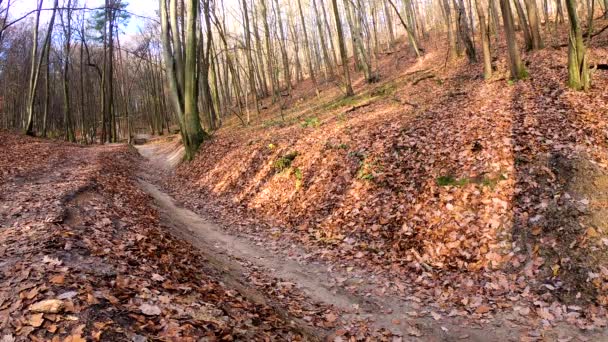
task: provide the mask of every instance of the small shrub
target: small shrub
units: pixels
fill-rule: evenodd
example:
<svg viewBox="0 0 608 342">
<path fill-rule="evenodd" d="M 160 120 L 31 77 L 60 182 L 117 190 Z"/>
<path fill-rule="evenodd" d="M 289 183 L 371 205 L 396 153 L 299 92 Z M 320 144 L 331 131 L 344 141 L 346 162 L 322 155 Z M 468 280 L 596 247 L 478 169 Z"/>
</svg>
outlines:
<svg viewBox="0 0 608 342">
<path fill-rule="evenodd" d="M 301 123 L 302 127 L 305 128 L 318 128 L 316 127 L 320 126 L 320 120 L 316 117 L 310 117 L 312 118 L 307 118 L 303 121 Z"/>
<path fill-rule="evenodd" d="M 375 178 L 375 174 L 379 173 L 381 171 L 381 167 L 378 163 L 374 161 L 370 162 L 362 161 L 360 165 L 360 167 L 357 173 L 357 177 L 358 179 L 371 181 Z"/>
<path fill-rule="evenodd" d="M 389 83 L 379 87 L 371 92 L 371 96 L 376 97 L 380 97 L 389 96 L 393 94 L 396 90 L 396 86 L 392 83 Z"/>
</svg>

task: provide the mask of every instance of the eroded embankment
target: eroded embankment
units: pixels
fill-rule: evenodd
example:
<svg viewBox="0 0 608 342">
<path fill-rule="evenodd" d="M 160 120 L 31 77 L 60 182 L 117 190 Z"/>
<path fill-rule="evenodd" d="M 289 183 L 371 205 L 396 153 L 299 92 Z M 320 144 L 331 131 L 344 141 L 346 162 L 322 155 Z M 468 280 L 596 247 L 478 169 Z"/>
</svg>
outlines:
<svg viewBox="0 0 608 342">
<path fill-rule="evenodd" d="M 399 52 L 379 62 L 383 83 L 367 87 L 357 80 L 357 97 L 344 100 L 330 85 L 322 89 L 325 95 L 294 101 L 294 106 L 285 112 L 286 121 L 278 120 L 272 106 L 262 124 L 245 128 L 232 126 L 219 130 L 212 141 L 205 144 L 195 161 L 178 167 L 175 176 L 165 185 L 178 200 L 189 207 L 239 224 L 229 228 L 236 232 L 299 243 L 313 257 L 335 264 L 340 270 L 373 270 L 388 280 L 387 292 L 412 295 L 426 303 L 436 303 L 481 319 L 506 308 L 541 325 L 564 320 L 586 328 L 605 326 L 608 271 L 604 264 L 608 231 L 598 221 L 607 207 L 604 177 L 608 166 L 606 142 L 608 103 L 602 91 L 608 84 L 605 72 L 594 75 L 595 88 L 586 94 L 566 89 L 566 51 L 542 51 L 528 56 L 531 78 L 513 85 L 504 79 L 485 82 L 474 67 L 458 62 L 444 69 L 444 55 L 429 52 L 423 59 L 408 65 Z M 600 60 L 608 55 L 604 48 L 596 48 L 592 57 Z M 566 162 L 575 173 L 563 173 L 561 162 Z"/>
</svg>

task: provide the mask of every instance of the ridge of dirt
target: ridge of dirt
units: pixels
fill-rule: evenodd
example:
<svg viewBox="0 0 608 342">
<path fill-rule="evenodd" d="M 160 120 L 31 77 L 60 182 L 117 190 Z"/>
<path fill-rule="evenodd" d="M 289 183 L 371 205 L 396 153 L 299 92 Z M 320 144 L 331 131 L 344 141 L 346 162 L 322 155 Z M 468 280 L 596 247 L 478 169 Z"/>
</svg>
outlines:
<svg viewBox="0 0 608 342">
<path fill-rule="evenodd" d="M 499 315 L 482 323 L 471 321 L 454 313 L 444 316 L 438 314 L 439 309 L 435 307 L 426 307 L 401 296 L 381 295 L 372 292 L 377 283 L 358 277 L 350 279 L 347 273 L 334 270 L 332 265 L 322 262 L 312 262 L 303 257 L 304 252 L 296 247 L 286 253 L 267 251 L 264 244 L 258 243 L 245 236 L 237 236 L 191 211 L 178 206 L 171 197 L 146 180 L 140 180 L 141 187 L 154 198 L 163 218 L 173 233 L 203 251 L 216 268 L 225 270 L 226 285 L 236 289 L 247 281 L 243 275 L 253 268 L 271 278 L 269 292 L 278 291 L 285 283 L 304 293 L 308 300 L 335 307 L 339 316 L 337 327 L 331 334 L 326 334 L 324 340 L 332 340 L 344 335 L 361 337 L 370 335 L 376 338 L 401 337 L 408 336 L 408 340 L 477 341 L 499 340 L 504 341 L 515 341 L 528 334 L 530 327 L 508 315 Z M 561 338 L 573 335 L 568 324 L 557 324 L 554 328 L 543 333 L 546 338 Z M 332 279 L 337 276 L 345 279 L 336 284 Z M 354 291 L 353 287 L 363 288 L 370 292 Z"/>
</svg>

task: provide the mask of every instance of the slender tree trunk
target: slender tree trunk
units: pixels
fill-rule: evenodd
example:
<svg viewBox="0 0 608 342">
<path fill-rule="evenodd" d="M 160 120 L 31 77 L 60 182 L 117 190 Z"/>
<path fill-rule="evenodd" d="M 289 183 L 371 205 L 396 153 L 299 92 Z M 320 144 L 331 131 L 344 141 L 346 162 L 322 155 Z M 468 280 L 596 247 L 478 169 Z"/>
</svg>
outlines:
<svg viewBox="0 0 608 342">
<path fill-rule="evenodd" d="M 496 7 L 495 2 L 497 0 L 489 0 L 489 9 L 491 14 L 492 24 L 492 28 L 493 32 L 492 33 L 497 37 L 500 30 L 500 21 L 498 11 Z"/>
<path fill-rule="evenodd" d="M 595 10 L 595 0 L 589 0 L 591 4 L 588 4 L 588 8 L 587 27 L 587 33 L 590 40 L 593 32 L 593 18 Z"/>
<path fill-rule="evenodd" d="M 175 36 L 178 31 L 169 29 L 169 21 L 177 23 L 177 12 L 173 9 L 169 19 L 166 0 L 159 0 L 162 33 L 161 38 L 167 78 L 174 110 L 177 114 L 183 143 L 186 151 L 186 159 L 191 160 L 207 135 L 201 126 L 197 104 L 198 100 L 197 75 L 198 58 L 197 37 L 198 0 L 186 0 L 186 8 L 187 16 L 185 22 L 185 39 L 183 48 L 180 37 L 177 38 L 177 45 L 171 46 L 171 31 Z M 176 56 L 185 50 L 184 63 L 180 66 L 176 61 Z M 183 89 L 179 87 L 178 75 L 184 75 Z M 177 37 L 173 38 L 175 42 Z"/>
<path fill-rule="evenodd" d="M 465 46 L 467 56 L 470 63 L 475 63 L 477 60 L 476 54 L 475 47 L 470 35 L 470 31 L 467 23 L 466 12 L 464 6 L 463 0 L 459 0 L 458 4 L 454 1 L 457 13 L 456 18 L 458 31 L 461 39 Z"/>
<path fill-rule="evenodd" d="M 275 73 L 276 69 L 273 56 L 274 54 L 274 50 L 273 45 L 271 40 L 271 36 L 270 27 L 268 23 L 268 13 L 266 0 L 259 0 L 262 7 L 262 16 L 264 28 L 265 42 L 267 54 L 266 55 L 267 59 L 268 73 L 269 71 L 272 87 L 272 93 L 273 103 L 277 102 L 279 95 L 279 90 L 278 81 Z"/>
<path fill-rule="evenodd" d="M 532 41 L 532 47 L 534 50 L 543 49 L 543 43 L 542 38 L 540 32 L 540 20 L 538 14 L 537 6 L 536 4 L 536 0 L 524 0 L 526 7 L 530 26 Z"/>
<path fill-rule="evenodd" d="M 532 35 L 530 31 L 530 27 L 526 16 L 522 6 L 521 5 L 520 0 L 513 0 L 518 14 L 518 18 L 520 26 L 523 31 L 526 48 L 527 50 L 531 50 L 533 47 Z"/>
<path fill-rule="evenodd" d="M 252 25 L 249 27 L 253 27 L 253 33 L 255 40 L 256 49 L 255 50 L 258 62 L 257 63 L 258 78 L 259 80 L 262 96 L 265 97 L 269 95 L 270 93 L 266 76 L 269 75 L 272 69 L 270 64 L 266 64 L 264 60 L 263 53 L 263 49 L 262 44 L 259 33 L 257 19 L 257 10 L 255 5 L 255 1 L 252 1 L 253 5 Z"/>
<path fill-rule="evenodd" d="M 485 14 L 486 10 L 481 2 L 482 0 L 475 0 L 475 3 L 477 10 L 479 20 L 481 40 L 483 54 L 484 74 L 485 79 L 491 78 L 492 74 L 491 52 L 490 45 L 489 25 L 487 23 Z"/>
<path fill-rule="evenodd" d="M 395 37 L 391 13 L 389 9 L 388 4 L 386 0 L 384 0 L 383 3 L 384 10 L 384 14 L 386 21 L 387 29 L 388 27 L 389 37 L 388 48 L 391 49 L 394 44 L 395 40 Z"/>
<path fill-rule="evenodd" d="M 556 0 L 556 8 L 557 13 L 556 24 L 560 23 L 562 24 L 565 22 L 563 8 L 562 4 L 562 0 Z M 604 0 L 607 1 L 608 1 L 608 0 Z"/>
<path fill-rule="evenodd" d="M 413 49 L 416 54 L 417 58 L 421 56 L 421 52 L 419 48 L 419 45 L 415 36 L 412 30 L 408 26 L 399 12 L 398 8 L 396 6 L 393 1 L 394 0 L 387 0 L 388 2 L 393 8 L 404 28 L 405 29 Z"/>
<path fill-rule="evenodd" d="M 299 41 L 296 26 L 295 24 L 289 26 L 290 30 L 291 37 L 293 41 L 295 65 L 296 75 L 297 82 L 301 82 L 303 80 L 303 76 L 302 65 L 300 60 L 299 45 Z"/>
<path fill-rule="evenodd" d="M 42 125 L 42 137 L 46 138 L 47 134 L 47 124 L 50 100 L 50 48 L 51 44 L 47 44 L 45 52 L 45 98 L 43 118 Z"/>
<path fill-rule="evenodd" d="M 326 75 L 333 76 L 334 73 L 331 59 L 330 59 L 328 50 L 327 45 L 325 39 L 325 34 L 322 26 L 321 17 L 319 13 L 316 0 L 312 0 L 313 2 L 313 8 L 315 15 L 315 19 L 317 26 L 318 33 L 321 45 L 321 49 L 324 63 L 325 65 Z"/>
<path fill-rule="evenodd" d="M 68 0 L 67 5 L 65 23 L 62 18 L 65 40 L 64 53 L 63 76 L 64 111 L 65 137 L 67 141 L 74 142 L 76 141 L 72 120 L 72 116 L 70 102 L 69 73 L 71 46 L 71 37 L 72 33 L 71 28 L 71 23 L 72 11 L 71 6 L 72 0 Z"/>
<path fill-rule="evenodd" d="M 29 83 L 28 105 L 27 109 L 27 113 L 28 117 L 25 129 L 25 133 L 28 135 L 34 135 L 33 128 L 33 124 L 34 106 L 37 82 L 37 78 L 40 70 L 37 66 L 38 56 L 38 35 L 40 16 L 43 0 L 40 0 L 37 6 L 37 10 L 33 30 L 32 52 L 31 59 L 31 65 Z M 43 60 L 41 56 L 40 61 Z"/>
<path fill-rule="evenodd" d="M 304 38 L 304 48 L 308 65 L 309 75 L 312 81 L 316 91 L 317 95 L 319 94 L 315 73 L 312 62 L 312 57 L 306 25 L 301 3 L 301 0 L 297 0 L 298 8 L 301 21 L 303 38 Z"/>
<path fill-rule="evenodd" d="M 346 96 L 353 96 L 354 92 L 352 86 L 351 81 L 347 59 L 346 46 L 345 48 L 344 37 L 337 2 L 337 0 L 331 0 L 333 9 L 334 16 L 338 38 L 338 43 L 345 82 L 346 92 Z"/>
<path fill-rule="evenodd" d="M 291 73 L 289 63 L 289 59 L 286 47 L 286 40 L 281 13 L 278 0 L 274 0 L 275 2 L 275 12 L 277 19 L 277 24 L 279 28 L 280 37 L 281 41 L 279 42 L 281 50 L 281 54 L 283 67 L 283 73 L 285 85 L 290 92 L 292 88 Z"/>
<path fill-rule="evenodd" d="M 116 12 L 115 7 L 116 5 L 115 0 L 111 0 L 111 7 L 109 10 L 109 22 L 108 35 L 109 33 L 108 42 L 109 47 L 108 50 L 109 55 L 108 60 L 108 107 L 110 116 L 109 125 L 110 123 L 111 142 L 118 142 L 117 131 L 116 116 L 115 112 L 114 101 L 114 28 L 115 16 Z"/>
<path fill-rule="evenodd" d="M 448 46 L 448 58 L 453 59 L 457 56 L 456 45 L 456 38 L 453 29 L 451 10 L 449 3 L 449 0 L 443 0 L 441 2 L 444 14 L 446 21 L 447 30 Z"/>
<path fill-rule="evenodd" d="M 246 51 L 245 51 L 249 73 L 249 85 L 256 109 L 256 112 L 259 117 L 260 112 L 255 81 L 255 74 L 252 55 L 251 54 L 251 37 L 250 32 L 249 17 L 247 8 L 247 4 L 246 0 L 242 0 L 243 11 L 244 21 L 244 33 L 246 45 Z M 250 122 L 248 117 L 247 124 L 251 123 Z M 248 95 L 245 93 L 245 97 Z"/>
<path fill-rule="evenodd" d="M 330 43 L 331 53 L 332 51 L 331 56 L 333 61 L 333 65 L 336 66 L 338 65 L 336 53 L 336 50 L 334 42 L 333 32 L 331 29 L 329 22 L 326 8 L 324 3 L 323 0 L 320 0 L 320 5 L 322 9 L 324 21 L 324 24 L 326 28 L 328 35 L 328 39 Z"/>
</svg>

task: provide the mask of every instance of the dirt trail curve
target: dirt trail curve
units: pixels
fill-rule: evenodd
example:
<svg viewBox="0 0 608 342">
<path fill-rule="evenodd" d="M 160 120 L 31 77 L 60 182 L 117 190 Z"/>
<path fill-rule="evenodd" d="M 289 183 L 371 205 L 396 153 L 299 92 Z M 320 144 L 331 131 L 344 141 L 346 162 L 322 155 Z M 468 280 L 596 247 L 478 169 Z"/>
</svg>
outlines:
<svg viewBox="0 0 608 342">
<path fill-rule="evenodd" d="M 271 278 L 278 278 L 282 282 L 292 283 L 313 302 L 330 305 L 340 310 L 341 314 L 338 328 L 366 321 L 372 329 L 388 331 L 409 341 L 519 341 L 524 336 L 529 336 L 531 328 L 511 321 L 509 317 L 499 313 L 491 320 L 482 322 L 464 318 L 433 315 L 433 308 L 421 308 L 404 297 L 389 295 L 379 296 L 374 294 L 373 288 L 378 286 L 373 274 L 335 286 L 336 271 L 328 264 L 304 261 L 303 252 L 298 256 L 276 253 L 259 242 L 254 242 L 246 237 L 236 236 L 187 208 L 180 207 L 173 198 L 148 180 L 140 179 L 141 187 L 154 198 L 165 225 L 171 229 L 173 234 L 199 248 L 216 268 L 224 271 L 224 279 L 228 286 L 243 290 L 251 289 L 246 276 L 252 268 L 263 272 Z M 136 147 L 152 164 L 147 170 L 154 168 L 168 170 L 174 165 L 166 162 L 172 158 L 166 154 L 175 152 L 174 142 L 155 142 L 153 147 L 145 145 Z M 550 340 L 602 340 L 602 334 L 585 337 L 572 327 L 564 324 L 549 329 L 544 337 Z M 270 294 L 256 292 L 254 297 L 266 297 L 257 299 L 267 303 L 273 301 Z M 321 337 L 317 331 L 315 335 L 325 339 L 334 339 L 337 328 Z M 147 179 L 155 179 L 146 175 L 141 176 Z"/>
</svg>

